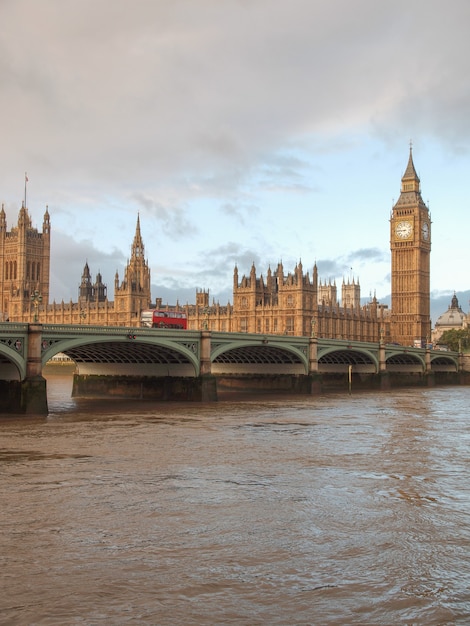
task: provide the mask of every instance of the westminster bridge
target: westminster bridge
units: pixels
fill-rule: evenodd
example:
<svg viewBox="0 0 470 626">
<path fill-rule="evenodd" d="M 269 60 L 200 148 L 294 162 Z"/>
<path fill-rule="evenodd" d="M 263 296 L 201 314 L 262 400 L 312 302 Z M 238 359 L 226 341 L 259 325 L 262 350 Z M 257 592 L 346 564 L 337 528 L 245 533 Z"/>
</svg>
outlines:
<svg viewBox="0 0 470 626">
<path fill-rule="evenodd" d="M 467 369 L 464 357 L 459 353 L 381 343 L 280 335 L 100 326 L 0 323 L 0 413 L 30 413 L 47 414 L 47 380 L 42 376 L 46 364 L 60 352 L 75 362 L 73 396 L 95 396 L 132 397 L 145 399 L 216 400 L 220 391 L 275 391 L 297 393 L 315 393 L 327 388 L 371 388 L 384 389 L 397 385 L 449 383 L 458 384 Z"/>
</svg>

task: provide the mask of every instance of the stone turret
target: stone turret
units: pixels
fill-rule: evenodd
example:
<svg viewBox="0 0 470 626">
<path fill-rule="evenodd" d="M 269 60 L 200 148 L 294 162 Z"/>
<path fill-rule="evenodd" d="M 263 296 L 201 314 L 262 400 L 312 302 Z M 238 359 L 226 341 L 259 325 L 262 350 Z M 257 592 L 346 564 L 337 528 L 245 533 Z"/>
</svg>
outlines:
<svg viewBox="0 0 470 626">
<path fill-rule="evenodd" d="M 79 290 L 79 297 L 78 299 L 79 303 L 90 302 L 93 298 L 93 290 L 90 270 L 87 262 L 86 261 L 84 268 L 81 279 Z"/>
</svg>

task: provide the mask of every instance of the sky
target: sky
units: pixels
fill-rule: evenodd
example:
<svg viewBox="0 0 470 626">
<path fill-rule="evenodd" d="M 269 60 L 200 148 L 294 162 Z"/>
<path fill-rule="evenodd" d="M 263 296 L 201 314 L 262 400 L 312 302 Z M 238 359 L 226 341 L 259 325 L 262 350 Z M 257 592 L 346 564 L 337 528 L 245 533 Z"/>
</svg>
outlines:
<svg viewBox="0 0 470 626">
<path fill-rule="evenodd" d="M 80 278 L 87 261 L 93 278 L 100 272 L 113 300 L 115 271 L 122 281 L 139 215 L 146 256 L 151 269 L 152 297 L 171 303 L 194 303 L 197 289 L 209 290 L 210 301 L 232 302 L 233 267 L 238 266 L 239 280 L 254 265 L 259 276 L 282 261 L 286 274 L 300 261 L 310 275 L 316 262 L 321 281 L 341 283 L 353 278 L 360 282 L 363 299 L 375 294 L 380 302 L 390 302 L 390 212 L 398 196 L 410 149 L 432 219 L 431 285 L 433 312 L 446 310 L 455 291 L 465 312 L 470 294 L 468 235 L 470 228 L 470 40 L 468 36 L 469 0 L 384 0 L 132 0 L 0 0 L 0 20 L 6 26 L 0 32 L 0 199 L 6 211 L 8 228 L 15 226 L 25 193 L 25 171 L 28 177 L 26 203 L 34 225 L 41 229 L 46 205 L 51 219 L 51 301 L 77 301 Z"/>
</svg>

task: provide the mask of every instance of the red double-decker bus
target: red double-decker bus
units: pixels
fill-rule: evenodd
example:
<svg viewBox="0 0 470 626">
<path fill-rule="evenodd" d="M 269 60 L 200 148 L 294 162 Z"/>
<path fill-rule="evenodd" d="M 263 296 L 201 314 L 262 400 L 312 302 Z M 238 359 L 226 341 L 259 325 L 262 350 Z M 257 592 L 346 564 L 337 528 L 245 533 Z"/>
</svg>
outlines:
<svg viewBox="0 0 470 626">
<path fill-rule="evenodd" d="M 141 325 L 153 328 L 187 329 L 187 319 L 185 314 L 181 312 L 173 311 L 148 310 L 142 311 L 141 318 Z"/>
</svg>

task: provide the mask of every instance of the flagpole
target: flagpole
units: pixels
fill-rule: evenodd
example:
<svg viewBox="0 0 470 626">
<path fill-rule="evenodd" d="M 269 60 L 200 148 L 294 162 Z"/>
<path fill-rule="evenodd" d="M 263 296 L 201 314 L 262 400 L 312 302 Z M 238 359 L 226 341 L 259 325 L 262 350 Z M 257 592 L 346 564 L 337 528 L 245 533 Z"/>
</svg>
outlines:
<svg viewBox="0 0 470 626">
<path fill-rule="evenodd" d="M 27 191 L 27 185 L 28 179 L 26 171 L 25 174 L 25 183 L 24 200 L 24 204 L 25 208 L 27 207 L 26 203 Z"/>
</svg>

